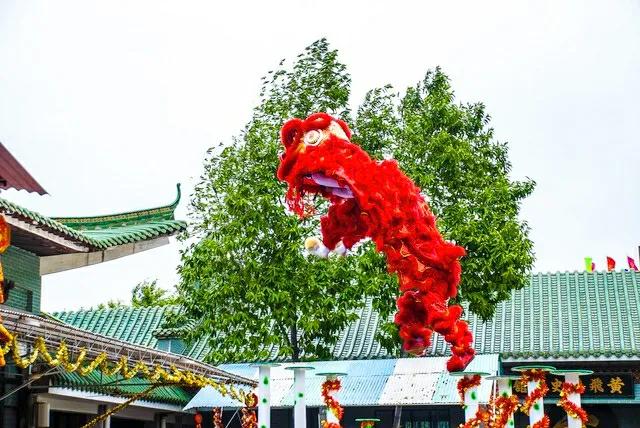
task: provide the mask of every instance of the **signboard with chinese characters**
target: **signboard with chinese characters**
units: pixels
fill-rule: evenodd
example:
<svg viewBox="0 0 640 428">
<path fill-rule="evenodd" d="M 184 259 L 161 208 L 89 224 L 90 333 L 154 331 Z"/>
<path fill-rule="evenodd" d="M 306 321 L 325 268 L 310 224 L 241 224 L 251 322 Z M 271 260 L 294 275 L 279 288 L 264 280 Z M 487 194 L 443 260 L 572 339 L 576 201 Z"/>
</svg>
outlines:
<svg viewBox="0 0 640 428">
<path fill-rule="evenodd" d="M 602 397 L 625 397 L 634 398 L 634 380 L 631 373 L 594 373 L 594 374 L 580 377 L 581 382 L 585 385 L 585 392 L 583 397 L 589 397 L 593 398 Z M 564 376 L 547 375 L 547 385 L 549 389 L 547 396 L 554 397 L 559 395 L 564 380 Z M 515 392 L 520 395 L 526 395 L 527 391 L 527 386 L 522 384 L 520 381 L 516 381 L 514 385 Z"/>
</svg>

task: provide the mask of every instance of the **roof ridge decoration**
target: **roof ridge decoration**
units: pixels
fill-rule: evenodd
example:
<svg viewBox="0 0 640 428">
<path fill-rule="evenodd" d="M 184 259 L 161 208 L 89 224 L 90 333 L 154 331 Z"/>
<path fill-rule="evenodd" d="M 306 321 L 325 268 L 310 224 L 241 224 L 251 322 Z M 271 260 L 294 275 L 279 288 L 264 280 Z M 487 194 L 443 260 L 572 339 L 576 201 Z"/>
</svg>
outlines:
<svg viewBox="0 0 640 428">
<path fill-rule="evenodd" d="M 180 185 L 177 183 L 177 195 L 174 201 L 167 205 L 155 208 L 110 215 L 87 217 L 48 217 L 20 206 L 0 197 L 0 214 L 4 214 L 26 230 L 40 230 L 45 232 L 43 239 L 53 238 L 53 236 L 47 237 L 47 233 L 68 241 L 70 245 L 79 245 L 85 248 L 71 248 L 76 251 L 66 252 L 92 252 L 105 250 L 122 245 L 154 240 L 157 238 L 168 237 L 186 229 L 186 222 L 175 219 L 175 210 L 180 201 L 181 196 Z"/>
<path fill-rule="evenodd" d="M 181 183 L 176 183 L 176 197 L 170 204 L 154 208 L 137 210 L 119 213 L 94 216 L 72 217 L 53 217 L 54 220 L 75 230 L 88 230 L 103 229 L 122 226 L 128 226 L 146 223 L 153 221 L 175 220 L 175 211 L 181 199 Z"/>
<path fill-rule="evenodd" d="M 47 217 L 41 214 L 18 205 L 0 197 L 0 212 L 12 216 L 14 215 L 28 221 L 37 226 L 44 226 L 52 231 L 53 233 L 71 238 L 77 241 L 99 248 L 104 247 L 100 243 L 92 238 L 81 233 L 61 223 L 53 218 Z"/>
</svg>

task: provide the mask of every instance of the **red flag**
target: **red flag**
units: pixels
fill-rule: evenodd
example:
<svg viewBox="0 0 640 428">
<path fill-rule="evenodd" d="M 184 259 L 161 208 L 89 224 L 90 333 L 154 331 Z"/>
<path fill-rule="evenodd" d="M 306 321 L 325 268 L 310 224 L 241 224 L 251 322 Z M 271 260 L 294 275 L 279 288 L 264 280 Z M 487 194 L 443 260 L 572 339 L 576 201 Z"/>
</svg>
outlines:
<svg viewBox="0 0 640 428">
<path fill-rule="evenodd" d="M 627 258 L 628 264 L 630 269 L 634 271 L 638 271 L 638 268 L 633 258 L 628 256 Z"/>
<path fill-rule="evenodd" d="M 616 262 L 615 261 L 613 258 L 607 256 L 606 258 L 607 260 L 607 270 L 610 271 L 614 271 L 615 269 Z"/>
</svg>

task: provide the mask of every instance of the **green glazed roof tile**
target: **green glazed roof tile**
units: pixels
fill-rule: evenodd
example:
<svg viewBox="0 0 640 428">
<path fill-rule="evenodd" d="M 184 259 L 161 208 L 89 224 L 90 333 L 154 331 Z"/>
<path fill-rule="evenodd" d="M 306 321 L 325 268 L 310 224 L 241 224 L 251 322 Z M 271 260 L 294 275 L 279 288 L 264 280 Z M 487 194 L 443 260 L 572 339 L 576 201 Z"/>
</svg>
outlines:
<svg viewBox="0 0 640 428">
<path fill-rule="evenodd" d="M 103 248 L 101 243 L 51 218 L 46 217 L 40 214 L 17 205 L 4 199 L 0 198 L 0 211 L 5 214 L 14 215 L 35 225 L 46 229 L 53 233 L 66 237 L 72 240 L 98 248 Z"/>
<path fill-rule="evenodd" d="M 156 208 L 102 216 L 82 217 L 47 217 L 0 198 L 0 212 L 16 216 L 52 233 L 87 246 L 94 250 L 101 250 L 120 245 L 137 242 L 174 234 L 186 229 L 186 222 L 174 219 L 174 212 L 181 198 L 180 185 L 177 184 L 177 197 L 171 204 Z"/>
<path fill-rule="evenodd" d="M 168 205 L 155 208 L 139 210 L 121 213 L 97 216 L 79 217 L 57 217 L 56 220 L 74 229 L 81 230 L 88 230 L 111 229 L 115 227 L 145 224 L 152 222 L 161 222 L 165 220 L 174 220 L 174 212 L 181 199 L 181 191 L 180 184 L 177 184 L 177 195 L 174 201 Z"/>
<path fill-rule="evenodd" d="M 62 370 L 55 377 L 53 381 L 53 386 L 60 387 L 66 387 L 83 391 L 104 393 L 114 396 L 130 396 L 145 390 L 150 386 L 148 382 L 143 379 L 134 377 L 128 380 L 118 376 L 108 376 L 97 370 L 86 376 L 80 376 L 79 374 L 67 372 Z M 192 394 L 180 387 L 174 386 L 162 386 L 153 390 L 144 400 L 149 401 L 173 404 L 184 406 L 191 400 Z"/>
<path fill-rule="evenodd" d="M 176 306 L 165 306 L 161 307 L 147 307 L 141 308 L 123 307 L 95 310 L 85 310 L 53 313 L 54 316 L 65 323 L 100 334 L 112 337 L 132 343 L 150 347 L 156 347 L 157 339 L 153 334 L 155 330 L 160 329 L 166 318 L 168 312 L 176 310 Z"/>
<path fill-rule="evenodd" d="M 510 299 L 498 304 L 494 318 L 483 324 L 475 314 L 468 314 L 467 318 L 474 336 L 474 345 L 479 354 L 501 354 L 503 358 L 523 359 L 530 358 L 581 358 L 598 357 L 619 358 L 640 357 L 640 289 L 640 272 L 621 271 L 617 272 L 572 272 L 536 274 L 531 276 L 530 284 L 522 289 L 512 291 Z M 168 313 L 178 309 L 174 306 L 153 308 L 122 308 L 99 311 L 62 312 L 53 314 L 65 322 L 103 334 L 154 347 L 158 339 L 179 335 L 180 330 L 191 326 L 172 329 L 165 328 L 164 321 Z M 368 300 L 364 306 L 356 311 L 357 319 L 341 332 L 333 350 L 333 359 L 342 360 L 389 358 L 397 356 L 384 350 L 375 338 L 382 321 Z M 184 354 L 203 361 L 208 352 L 206 338 L 190 345 Z M 448 346 L 440 336 L 436 335 L 429 350 L 429 355 L 442 356 L 449 354 Z M 278 349 L 270 348 L 270 353 L 274 359 Z M 112 323 L 121 327 L 110 328 Z"/>
</svg>

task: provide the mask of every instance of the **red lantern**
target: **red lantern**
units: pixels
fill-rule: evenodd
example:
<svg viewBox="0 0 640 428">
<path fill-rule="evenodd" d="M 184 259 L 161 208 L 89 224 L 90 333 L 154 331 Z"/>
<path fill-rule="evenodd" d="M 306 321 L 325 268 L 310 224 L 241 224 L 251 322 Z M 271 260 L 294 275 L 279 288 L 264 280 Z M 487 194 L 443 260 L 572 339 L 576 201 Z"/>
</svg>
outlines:
<svg viewBox="0 0 640 428">
<path fill-rule="evenodd" d="M 11 230 L 4 216 L 0 214 L 0 254 L 4 253 L 10 244 L 11 236 Z"/>
</svg>

